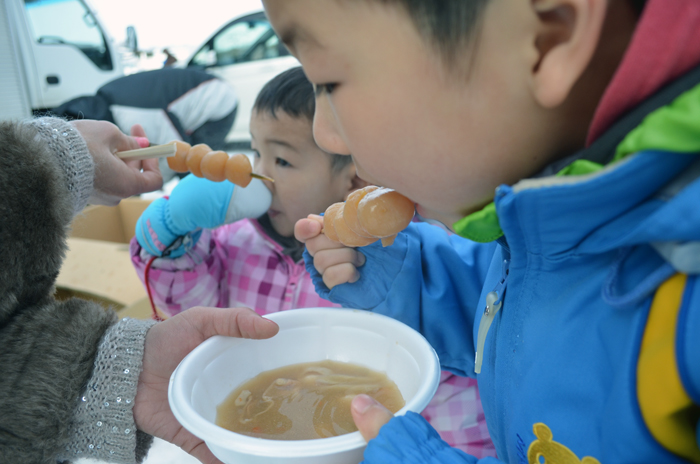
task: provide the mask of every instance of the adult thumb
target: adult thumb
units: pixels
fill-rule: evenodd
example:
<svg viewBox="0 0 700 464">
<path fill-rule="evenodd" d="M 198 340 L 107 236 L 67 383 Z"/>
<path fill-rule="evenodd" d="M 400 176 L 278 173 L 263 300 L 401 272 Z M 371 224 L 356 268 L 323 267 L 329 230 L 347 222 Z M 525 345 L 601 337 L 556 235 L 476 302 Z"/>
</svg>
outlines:
<svg viewBox="0 0 700 464">
<path fill-rule="evenodd" d="M 363 437 L 367 442 L 377 436 L 381 427 L 388 422 L 394 416 L 391 412 L 378 402 L 369 396 L 362 394 L 357 396 L 352 400 L 351 407 L 351 412 L 355 423 Z"/>
</svg>

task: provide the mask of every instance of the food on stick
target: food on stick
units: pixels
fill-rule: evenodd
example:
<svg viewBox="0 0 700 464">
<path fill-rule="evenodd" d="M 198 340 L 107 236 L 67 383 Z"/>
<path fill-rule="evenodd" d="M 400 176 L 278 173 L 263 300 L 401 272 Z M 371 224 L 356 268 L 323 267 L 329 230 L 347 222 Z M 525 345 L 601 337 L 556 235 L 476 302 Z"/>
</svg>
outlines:
<svg viewBox="0 0 700 464">
<path fill-rule="evenodd" d="M 335 203 L 327 208 L 324 214 L 324 232 L 330 239 L 351 247 L 365 246 L 381 239 L 383 246 L 388 246 L 392 244 L 398 232 L 402 230 L 411 222 L 416 207 L 409 199 L 392 189 L 373 186 L 368 186 L 350 194 L 346 202 Z"/>
<path fill-rule="evenodd" d="M 252 167 L 248 156 L 241 154 L 237 154 L 230 157 L 225 164 L 224 173 L 226 179 L 235 184 L 240 186 L 245 187 L 252 181 Z"/>
<path fill-rule="evenodd" d="M 212 150 L 208 145 L 204 144 L 198 144 L 193 146 L 192 146 L 186 158 L 186 164 L 190 172 L 197 177 L 203 177 L 201 169 L 201 162 L 204 156 Z"/>
<path fill-rule="evenodd" d="M 230 156 L 225 151 L 213 151 L 207 144 L 199 144 L 194 146 L 182 141 L 176 141 L 177 150 L 175 155 L 167 158 L 168 166 L 176 172 L 189 172 L 198 177 L 203 177 L 216 182 L 227 180 L 241 187 L 246 187 L 253 177 L 273 182 L 274 179 L 254 173 L 250 160 L 245 154 L 237 154 Z"/>
</svg>

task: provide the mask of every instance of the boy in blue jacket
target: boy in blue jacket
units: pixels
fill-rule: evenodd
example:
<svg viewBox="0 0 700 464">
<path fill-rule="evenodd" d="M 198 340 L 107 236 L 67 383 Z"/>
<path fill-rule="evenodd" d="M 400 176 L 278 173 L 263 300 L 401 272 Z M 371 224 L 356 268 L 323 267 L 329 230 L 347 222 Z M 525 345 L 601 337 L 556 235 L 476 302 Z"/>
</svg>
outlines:
<svg viewBox="0 0 700 464">
<path fill-rule="evenodd" d="M 489 430 L 501 461 L 486 457 L 480 463 L 700 463 L 698 422 L 700 411 L 700 163 L 700 2 L 693 0 L 264 0 L 266 11 L 277 33 L 300 61 L 318 93 L 314 129 L 318 145 L 330 152 L 352 155 L 359 175 L 368 182 L 396 189 L 413 200 L 420 215 L 440 221 L 457 233 L 451 236 L 434 226 L 412 223 L 390 247 L 344 248 L 322 236 L 316 217 L 296 223 L 296 237 L 306 242 L 310 269 L 322 296 L 340 304 L 388 314 L 421 331 L 436 349 L 444 369 L 478 378 Z M 356 423 L 369 443 L 364 457 L 367 463 L 475 463 L 478 459 L 448 447 L 418 414 L 395 417 L 361 395 L 352 404 Z"/>
</svg>

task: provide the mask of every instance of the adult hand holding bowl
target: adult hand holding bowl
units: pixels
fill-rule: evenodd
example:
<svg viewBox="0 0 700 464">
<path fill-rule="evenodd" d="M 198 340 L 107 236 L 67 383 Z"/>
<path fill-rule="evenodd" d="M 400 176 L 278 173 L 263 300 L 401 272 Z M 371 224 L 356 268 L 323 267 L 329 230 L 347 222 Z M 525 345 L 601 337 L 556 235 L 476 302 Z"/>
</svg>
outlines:
<svg viewBox="0 0 700 464">
<path fill-rule="evenodd" d="M 203 462 L 213 462 L 213 457 L 209 449 L 202 445 L 202 440 L 185 430 L 173 415 L 168 405 L 168 395 L 169 379 L 180 362 L 194 349 L 210 337 L 226 335 L 232 337 L 261 338 L 272 337 L 278 330 L 277 325 L 246 308 L 217 308 L 195 307 L 151 327 L 146 336 L 143 359 L 143 368 L 140 374 L 133 410 L 134 420 L 138 429 L 177 445 Z"/>
<path fill-rule="evenodd" d="M 359 431 L 333 437 L 307 440 L 271 440 L 235 433 L 215 425 L 217 408 L 237 386 L 263 372 L 294 364 L 328 360 L 357 364 L 386 374 L 396 385 L 405 401 L 405 406 L 396 413 L 402 415 L 409 411 L 420 412 L 429 403 L 437 388 L 440 372 L 437 356 L 432 348 L 420 334 L 404 324 L 393 319 L 366 311 L 322 308 L 287 310 L 266 316 L 278 324 L 280 332 L 268 340 L 247 340 L 225 337 L 213 337 L 194 350 L 185 358 L 172 375 L 169 388 L 169 402 L 174 415 L 185 428 L 204 441 L 216 457 L 227 464 L 266 463 L 293 464 L 356 464 L 361 461 L 367 443 Z M 353 405 L 358 407 L 353 416 L 369 439 L 390 415 L 377 406 L 368 408 L 364 414 L 357 415 L 366 398 L 362 396 L 353 400 Z"/>
</svg>

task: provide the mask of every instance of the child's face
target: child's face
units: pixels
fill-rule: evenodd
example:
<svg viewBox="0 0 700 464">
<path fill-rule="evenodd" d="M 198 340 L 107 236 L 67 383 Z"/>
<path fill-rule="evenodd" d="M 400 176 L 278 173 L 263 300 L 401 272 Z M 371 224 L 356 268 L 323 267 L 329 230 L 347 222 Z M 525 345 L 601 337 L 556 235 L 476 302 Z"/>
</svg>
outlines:
<svg viewBox="0 0 700 464">
<path fill-rule="evenodd" d="M 294 226 L 297 221 L 310 215 L 323 212 L 330 204 L 344 200 L 351 187 L 354 170 L 351 165 L 336 173 L 331 170 L 331 157 L 319 148 L 313 139 L 311 122 L 302 117 L 295 118 L 282 111 L 276 111 L 276 117 L 265 111 L 259 113 L 254 110 L 251 119 L 250 128 L 252 139 L 252 147 L 255 152 L 254 172 L 274 178 L 274 183 L 266 182 L 272 193 L 272 204 L 268 212 L 272 225 L 277 232 L 284 236 L 293 236 Z"/>
<path fill-rule="evenodd" d="M 319 146 L 329 151 L 353 155 L 358 175 L 368 182 L 396 189 L 416 202 L 420 215 L 440 220 L 448 225 L 491 201 L 496 187 L 503 183 L 511 184 L 536 172 L 547 163 L 544 154 L 552 149 L 539 141 L 544 129 L 551 135 L 555 127 L 543 127 L 526 79 L 517 79 L 532 69 L 537 54 L 525 28 L 519 26 L 518 15 L 526 17 L 528 1 L 492 0 L 487 7 L 477 35 L 478 53 L 465 49 L 465 62 L 469 63 L 468 74 L 461 76 L 448 72 L 434 50 L 421 38 L 407 14 L 396 6 L 381 6 L 367 1 L 264 0 L 266 11 L 275 29 L 301 63 L 309 79 L 321 90 L 317 103 L 314 133 Z M 333 84 L 331 92 L 325 92 L 323 84 Z"/>
</svg>

